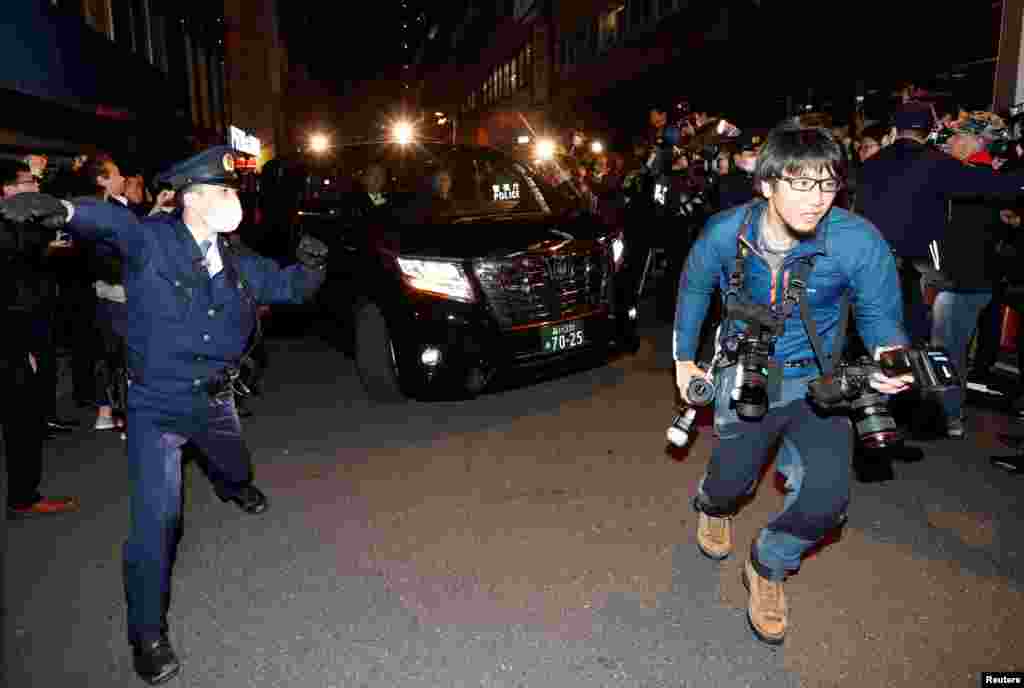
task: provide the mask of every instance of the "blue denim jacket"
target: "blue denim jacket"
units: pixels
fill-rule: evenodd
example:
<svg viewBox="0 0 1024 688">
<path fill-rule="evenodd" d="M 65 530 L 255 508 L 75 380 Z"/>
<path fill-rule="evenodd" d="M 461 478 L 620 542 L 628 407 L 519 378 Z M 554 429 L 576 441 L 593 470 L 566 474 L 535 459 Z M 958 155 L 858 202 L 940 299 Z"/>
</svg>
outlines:
<svg viewBox="0 0 1024 688">
<path fill-rule="evenodd" d="M 748 254 L 745 260 L 745 290 L 754 303 L 768 304 L 782 301 L 791 271 L 798 258 L 815 255 L 814 266 L 808 280 L 806 295 L 810 313 L 827 355 L 832 351 L 834 334 L 839 320 L 839 305 L 842 292 L 849 288 L 858 331 L 869 351 L 884 345 L 907 345 L 909 341 L 903 326 L 901 294 L 895 262 L 889 246 L 875 227 L 860 216 L 839 208 L 832 208 L 821 222 L 814 236 L 802 241 L 788 255 L 777 274 L 773 274 L 767 262 L 758 254 Z M 737 253 L 737 236 L 749 208 L 753 213 L 744 235 L 752 246 L 757 246 L 760 216 L 768 204 L 761 199 L 719 213 L 710 218 L 701 235 L 690 251 L 680 282 L 673 342 L 674 358 L 678 361 L 694 360 L 700 331 L 714 288 L 726 291 Z M 781 363 L 812 358 L 814 353 L 797 309 L 794 305 L 786 320 L 784 333 L 776 343 L 775 360 Z M 788 368 L 783 371 L 786 378 L 807 375 L 807 368 Z M 734 331 L 742 331 L 746 324 L 734 322 Z"/>
</svg>

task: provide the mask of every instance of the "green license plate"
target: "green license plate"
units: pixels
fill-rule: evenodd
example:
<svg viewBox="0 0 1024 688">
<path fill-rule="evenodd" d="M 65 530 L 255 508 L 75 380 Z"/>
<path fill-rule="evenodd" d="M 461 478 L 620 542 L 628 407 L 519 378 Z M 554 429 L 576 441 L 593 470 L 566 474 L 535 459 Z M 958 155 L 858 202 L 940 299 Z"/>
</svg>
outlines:
<svg viewBox="0 0 1024 688">
<path fill-rule="evenodd" d="M 585 342 L 583 320 L 573 320 L 541 328 L 542 352 L 547 353 L 556 353 L 583 346 Z"/>
</svg>

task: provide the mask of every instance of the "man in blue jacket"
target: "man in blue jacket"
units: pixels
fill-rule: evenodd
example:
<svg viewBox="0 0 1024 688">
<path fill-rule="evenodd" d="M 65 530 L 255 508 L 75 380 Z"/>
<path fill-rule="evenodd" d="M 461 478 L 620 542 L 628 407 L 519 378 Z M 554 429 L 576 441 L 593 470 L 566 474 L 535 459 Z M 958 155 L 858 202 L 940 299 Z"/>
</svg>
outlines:
<svg viewBox="0 0 1024 688">
<path fill-rule="evenodd" d="M 828 131 L 786 125 L 771 132 L 759 156 L 754 181 L 763 198 L 713 216 L 690 253 L 680 283 L 673 344 L 678 386 L 685 402 L 688 382 L 703 374 L 694 361 L 701 326 L 714 288 L 728 289 L 741 245 L 743 290 L 749 302 L 772 306 L 785 325 L 774 351 L 777 376 L 766 415 L 758 421 L 742 420 L 731 402 L 737 365 L 719 370 L 715 414 L 716 444 L 694 503 L 699 513 L 697 538 L 700 551 L 714 560 L 725 559 L 733 549 L 731 521 L 741 500 L 754 487 L 770 448 L 781 439 L 785 447 L 776 468 L 786 476 L 789 491 L 783 509 L 754 540 L 743 576 L 750 593 L 748 617 L 757 637 L 770 644 L 782 643 L 789 621 L 782 583 L 786 575 L 798 569 L 802 555 L 844 519 L 849 499 L 853 435 L 848 417 L 820 414 L 807 398 L 807 383 L 820 374 L 811 343 L 790 290 L 802 263 L 812 262 L 803 293 L 811 319 L 829 357 L 840 318 L 844 291 L 856 305 L 856 323 L 863 340 L 875 353 L 906 345 L 895 262 L 885 241 L 871 223 L 832 204 L 845 176 L 845 156 Z M 888 395 L 905 389 L 910 379 L 879 376 L 871 378 L 871 387 Z M 736 322 L 733 331 L 742 331 L 746 325 Z"/>
<path fill-rule="evenodd" d="M 112 244 L 121 252 L 129 315 L 126 339 L 130 377 L 127 405 L 129 466 L 133 483 L 130 533 L 123 552 L 129 636 L 137 674 L 152 685 L 168 681 L 181 667 L 167 637 L 166 615 L 169 607 L 172 569 L 181 514 L 181 447 L 191 439 L 208 457 L 208 471 L 218 496 L 255 515 L 267 509 L 266 496 L 252 484 L 251 456 L 242 438 L 232 386 L 249 337 L 257 322 L 257 304 L 301 303 L 323 283 L 326 246 L 305 236 L 298 247 L 299 263 L 283 269 L 268 259 L 236 252 L 223 235 L 236 230 L 242 218 L 233 150 L 221 145 L 182 162 L 160 176 L 176 190 L 178 210 L 141 221 L 128 209 L 87 199 L 72 204 L 38 193 L 0 203 L 0 215 L 17 222 L 35 218 L 50 226 L 65 224 L 76 237 Z"/>
</svg>

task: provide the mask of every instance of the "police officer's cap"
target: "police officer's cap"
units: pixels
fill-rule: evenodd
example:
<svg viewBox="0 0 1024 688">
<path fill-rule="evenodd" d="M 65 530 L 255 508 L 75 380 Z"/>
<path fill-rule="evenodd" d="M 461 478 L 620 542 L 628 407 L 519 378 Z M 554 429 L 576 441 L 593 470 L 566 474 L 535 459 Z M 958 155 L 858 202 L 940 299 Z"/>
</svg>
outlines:
<svg viewBox="0 0 1024 688">
<path fill-rule="evenodd" d="M 241 186 L 235 166 L 239 153 L 229 146 L 223 145 L 213 147 L 174 165 L 157 176 L 155 182 L 169 184 L 174 190 L 179 191 L 194 184 L 205 184 L 223 186 L 237 189 Z"/>
</svg>

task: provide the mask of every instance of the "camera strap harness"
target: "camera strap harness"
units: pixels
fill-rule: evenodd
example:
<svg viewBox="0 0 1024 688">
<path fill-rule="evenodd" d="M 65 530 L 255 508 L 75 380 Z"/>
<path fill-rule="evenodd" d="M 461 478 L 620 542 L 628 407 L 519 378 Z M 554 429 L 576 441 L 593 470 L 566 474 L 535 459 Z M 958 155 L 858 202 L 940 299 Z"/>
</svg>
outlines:
<svg viewBox="0 0 1024 688">
<path fill-rule="evenodd" d="M 835 336 L 832 355 L 826 355 L 806 300 L 806 291 L 809 277 L 814 265 L 815 255 L 799 258 L 791 270 L 783 301 L 771 308 L 780 329 L 794 306 L 799 306 L 799 313 L 812 347 L 816 361 L 823 375 L 831 375 L 835 358 L 842 355 L 850 309 L 848 289 L 843 291 L 840 300 L 840 316 Z M 732 325 L 732 319 L 729 315 L 728 303 L 730 299 L 740 299 L 744 288 L 744 261 L 752 250 L 744 236 L 751 222 L 755 201 L 749 203 L 737 236 L 737 251 L 733 269 L 729 278 L 729 287 L 723 298 L 723 310 L 727 313 L 720 330 L 720 349 L 724 351 L 724 344 Z"/>
</svg>

